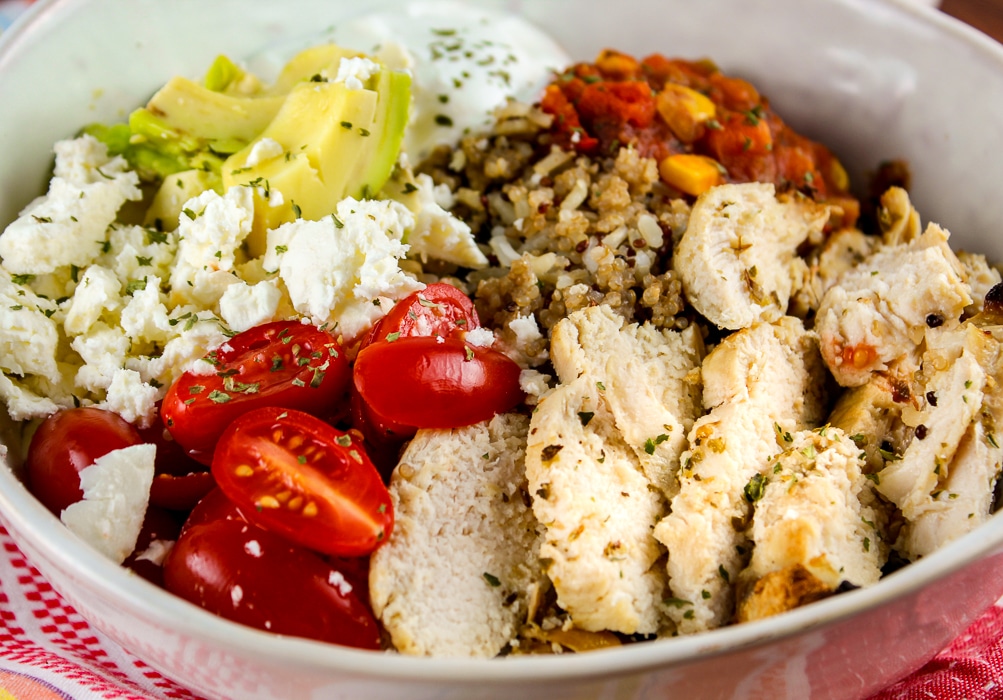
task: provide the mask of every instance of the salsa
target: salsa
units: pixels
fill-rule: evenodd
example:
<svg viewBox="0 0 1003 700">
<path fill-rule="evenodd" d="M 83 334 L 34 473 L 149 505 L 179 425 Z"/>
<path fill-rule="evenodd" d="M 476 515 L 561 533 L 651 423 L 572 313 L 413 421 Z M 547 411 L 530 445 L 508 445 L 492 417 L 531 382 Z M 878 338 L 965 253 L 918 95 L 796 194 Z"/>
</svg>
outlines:
<svg viewBox="0 0 1003 700">
<path fill-rule="evenodd" d="M 690 61 L 654 54 L 639 61 L 625 53 L 605 49 L 593 63 L 576 63 L 557 76 L 546 89 L 541 108 L 555 117 L 551 130 L 556 144 L 593 157 L 605 155 L 615 156 L 621 146 L 632 145 L 641 156 L 657 160 L 662 181 L 687 195 L 696 196 L 721 183 L 772 182 L 780 192 L 796 190 L 814 198 L 839 204 L 843 211 L 842 224 L 853 225 L 859 213 L 859 205 L 849 193 L 848 175 L 834 155 L 824 146 L 797 133 L 778 116 L 767 100 L 748 81 L 723 74 L 712 61 Z"/>
</svg>

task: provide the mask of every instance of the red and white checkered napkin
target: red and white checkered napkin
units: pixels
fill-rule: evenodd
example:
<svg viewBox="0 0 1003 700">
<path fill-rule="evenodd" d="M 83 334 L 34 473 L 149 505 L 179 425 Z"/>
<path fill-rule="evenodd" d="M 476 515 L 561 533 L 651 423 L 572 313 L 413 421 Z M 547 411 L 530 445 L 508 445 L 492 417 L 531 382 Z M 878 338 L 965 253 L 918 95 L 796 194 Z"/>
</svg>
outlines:
<svg viewBox="0 0 1003 700">
<path fill-rule="evenodd" d="M 2 527 L 0 531 L 0 700 L 160 700 L 165 699 L 198 700 L 198 696 L 178 686 L 92 628 L 52 588 L 30 564 Z M 919 672 L 874 696 L 871 700 L 997 700 L 1003 697 L 1003 604 L 1002 600 Z"/>
<path fill-rule="evenodd" d="M 30 565 L 4 529 L 0 528 L 0 684 L 0 700 L 126 700 L 176 699 L 195 700 L 199 697 L 178 686 L 144 663 L 126 652 L 101 633 L 91 628 L 85 620 L 57 594 L 39 572 Z"/>
</svg>

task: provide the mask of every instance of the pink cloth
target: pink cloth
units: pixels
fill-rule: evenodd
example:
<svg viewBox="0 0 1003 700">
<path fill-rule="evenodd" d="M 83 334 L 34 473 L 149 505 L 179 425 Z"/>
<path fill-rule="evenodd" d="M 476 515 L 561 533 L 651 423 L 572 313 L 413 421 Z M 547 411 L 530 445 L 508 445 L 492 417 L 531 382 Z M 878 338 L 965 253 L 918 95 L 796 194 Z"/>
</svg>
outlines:
<svg viewBox="0 0 1003 700">
<path fill-rule="evenodd" d="M 4 529 L 0 528 L 0 698 L 27 700 L 196 700 L 200 697 L 172 682 L 94 629 L 59 596 L 37 570 L 32 567 Z M 920 671 L 874 696 L 869 700 L 993 700 L 1003 697 L 1003 607 L 998 603 Z"/>
</svg>

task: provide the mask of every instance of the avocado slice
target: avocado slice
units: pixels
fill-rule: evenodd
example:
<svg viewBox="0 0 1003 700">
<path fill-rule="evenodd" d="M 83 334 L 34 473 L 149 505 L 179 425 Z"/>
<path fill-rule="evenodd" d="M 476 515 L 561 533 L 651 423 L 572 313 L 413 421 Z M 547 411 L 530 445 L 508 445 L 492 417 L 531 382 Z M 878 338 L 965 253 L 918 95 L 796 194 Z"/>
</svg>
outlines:
<svg viewBox="0 0 1003 700">
<path fill-rule="evenodd" d="M 227 159 L 222 170 L 224 190 L 234 185 L 254 185 L 257 193 L 254 231 L 247 241 L 251 255 L 261 255 L 266 231 L 299 217 L 316 220 L 334 212 L 338 202 L 347 197 L 372 197 L 381 189 L 393 170 L 407 123 L 410 100 L 410 75 L 383 67 L 360 89 L 350 89 L 342 82 L 329 82 L 323 75 L 336 76 L 337 62 L 316 73 L 320 80 L 301 81 L 292 86 L 278 114 L 257 139 Z M 267 138 L 281 146 L 281 154 L 260 161 L 252 157 L 256 147 Z M 304 61 L 301 65 L 314 69 L 321 61 Z M 345 52 L 339 52 L 335 59 L 340 61 Z"/>
<path fill-rule="evenodd" d="M 362 57 L 366 54 L 341 47 L 335 44 L 320 44 L 303 50 L 298 53 L 284 65 L 282 70 L 272 86 L 267 90 L 267 94 L 287 94 L 298 84 L 302 82 L 317 82 L 333 79 L 342 58 Z M 330 73 L 333 68 L 335 74 Z"/>
</svg>

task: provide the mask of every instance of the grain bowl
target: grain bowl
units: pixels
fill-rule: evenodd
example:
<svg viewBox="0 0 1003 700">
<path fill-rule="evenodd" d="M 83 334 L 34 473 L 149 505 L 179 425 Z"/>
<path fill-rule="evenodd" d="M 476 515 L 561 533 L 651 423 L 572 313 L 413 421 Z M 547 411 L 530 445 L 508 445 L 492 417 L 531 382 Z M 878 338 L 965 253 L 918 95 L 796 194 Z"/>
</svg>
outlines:
<svg viewBox="0 0 1003 700">
<path fill-rule="evenodd" d="M 664 593 L 665 622 L 582 622 L 583 627 L 621 632 L 615 645 L 586 653 L 522 654 L 519 645 L 506 647 L 506 659 L 416 658 L 404 653 L 365 651 L 260 631 L 222 619 L 167 593 L 84 544 L 28 491 L 21 480 L 24 447 L 8 437 L 7 467 L 0 471 L 0 519 L 31 561 L 90 623 L 167 676 L 207 697 L 506 697 L 516 693 L 532 697 L 865 697 L 922 665 L 1003 594 L 1003 523 L 998 516 L 928 552 L 919 525 L 901 525 L 912 563 L 875 581 L 772 616 L 732 625 L 709 624 L 720 611 L 711 605 L 694 615 L 694 602 Z M 838 155 L 838 170 L 823 158 L 832 204 L 846 177 L 858 194 L 882 162 L 898 160 L 909 164 L 909 200 L 885 206 L 908 223 L 914 212 L 950 231 L 950 246 L 1003 262 L 1003 242 L 992 228 L 1003 214 L 994 189 L 1003 172 L 993 153 L 994 116 L 1003 105 L 1003 49 L 987 38 L 932 10 L 899 0 L 844 0 L 678 3 L 632 1 L 616 4 L 551 0 L 535 3 L 469 2 L 466 7 L 521 14 L 577 61 L 593 61 L 603 49 L 714 61 L 725 73 L 753 84 L 788 125 Z M 44 190 L 52 167 L 52 143 L 75 136 L 85 124 L 120 122 L 174 75 L 198 78 L 221 52 L 264 72 L 275 55 L 283 58 L 354 21 L 361 11 L 348 5 L 307 0 L 247 7 L 231 0 L 129 3 L 124 0 L 41 1 L 0 40 L 0 225 L 7 226 Z M 511 329 L 513 319 L 541 309 L 519 303 L 540 289 L 554 300 L 538 319 L 549 331 L 565 316 L 607 305 L 629 321 L 642 320 L 681 334 L 691 327 L 683 292 L 687 269 L 632 276 L 629 271 L 657 257 L 664 242 L 683 237 L 692 200 L 662 198 L 653 214 L 637 213 L 666 182 L 688 192 L 665 168 L 646 165 L 628 150 L 606 163 L 543 155 L 538 177 L 500 170 L 488 161 L 518 160 L 518 139 L 513 132 L 483 148 L 473 139 L 414 167 L 458 195 L 460 211 L 484 231 L 483 250 L 492 260 L 563 254 L 585 270 L 592 238 L 613 249 L 624 242 L 620 224 L 637 229 L 636 248 L 573 293 L 574 282 L 540 269 L 522 275 L 467 277 L 484 322 Z M 552 249 L 531 249 L 565 223 L 546 214 L 562 200 L 588 225 Z M 525 135 L 550 123 L 528 104 L 503 107 L 509 126 Z M 588 178 L 632 192 L 616 205 L 574 189 Z M 901 444 L 873 446 L 871 457 L 888 470 L 896 449 L 925 436 L 929 427 L 914 424 Z M 698 339 L 712 346 L 723 343 L 720 328 L 729 328 L 728 309 L 699 309 L 720 327 Z M 791 437 L 777 424 L 778 440 L 815 453 L 827 435 Z M 575 619 L 588 620 L 590 610 L 558 586 L 558 604 Z M 640 444 L 649 457 L 672 442 L 668 434 L 652 435 Z M 452 128 L 461 117 L 434 110 L 429 130 Z M 519 347 L 525 365 L 545 356 L 547 348 L 532 342 Z M 365 10 L 392 17 L 409 3 L 385 2 Z M 873 359 L 840 349 L 834 353 L 859 370 Z M 419 470 L 418 437 L 409 449 L 407 481 Z M 761 500 L 763 483 L 753 479 L 743 490 L 749 504 Z M 509 187 L 502 199 L 481 182 L 496 176 Z M 357 312 L 356 335 L 374 320 L 372 308 Z M 555 485 L 534 483 L 534 497 L 547 501 Z M 537 450 L 549 464 L 563 448 L 543 444 Z M 499 587 L 499 570 L 479 575 L 488 589 Z M 454 266 L 408 270 L 451 277 Z M 750 109 L 745 121 L 754 127 L 770 115 Z M 271 199 L 273 205 L 301 214 L 300 205 Z M 576 413 L 583 427 L 598 414 L 582 409 Z M 887 221 L 883 234 L 919 240 L 919 231 L 889 234 Z M 391 641 L 404 652 L 411 629 Z M 264 157 L 260 151 L 240 164 L 251 169 Z M 580 72 L 583 85 L 609 78 Z M 532 204 L 538 221 L 517 215 Z M 625 56 L 604 54 L 623 71 Z M 873 528 L 871 511 L 859 511 L 861 521 Z M 845 224 L 847 202 L 836 203 Z M 719 594 L 704 588 L 705 601 Z"/>
</svg>

